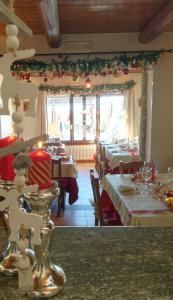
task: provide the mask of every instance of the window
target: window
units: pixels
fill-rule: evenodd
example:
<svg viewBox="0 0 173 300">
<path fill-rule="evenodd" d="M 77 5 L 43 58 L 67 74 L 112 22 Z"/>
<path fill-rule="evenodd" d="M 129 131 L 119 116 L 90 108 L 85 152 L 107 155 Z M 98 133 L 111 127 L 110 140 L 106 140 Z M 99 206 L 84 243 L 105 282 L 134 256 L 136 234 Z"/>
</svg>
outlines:
<svg viewBox="0 0 173 300">
<path fill-rule="evenodd" d="M 124 110 L 124 96 L 115 94 L 114 95 L 88 96 L 72 96 L 68 95 L 55 97 L 47 97 L 47 102 L 48 133 L 51 137 L 60 137 L 64 141 L 69 141 L 73 142 L 78 141 L 82 142 L 85 141 L 93 141 L 97 138 L 106 139 L 109 137 L 117 136 L 115 137 L 120 138 L 126 137 L 126 124 Z"/>
<path fill-rule="evenodd" d="M 8 136 L 12 134 L 12 120 L 10 115 L 1 115 L 0 118 L 0 124 L 1 138 L 7 137 Z"/>
<path fill-rule="evenodd" d="M 117 139 L 126 138 L 126 123 L 124 107 L 124 96 L 122 95 L 104 95 L 100 97 L 100 139 L 105 140 L 111 135 L 111 137 L 113 136 L 117 138 Z"/>
<path fill-rule="evenodd" d="M 48 98 L 47 101 L 47 112 L 48 130 L 48 134 L 52 137 L 59 137 L 63 140 L 70 140 L 70 100 L 69 96 L 61 96 L 63 97 L 53 98 Z"/>
</svg>

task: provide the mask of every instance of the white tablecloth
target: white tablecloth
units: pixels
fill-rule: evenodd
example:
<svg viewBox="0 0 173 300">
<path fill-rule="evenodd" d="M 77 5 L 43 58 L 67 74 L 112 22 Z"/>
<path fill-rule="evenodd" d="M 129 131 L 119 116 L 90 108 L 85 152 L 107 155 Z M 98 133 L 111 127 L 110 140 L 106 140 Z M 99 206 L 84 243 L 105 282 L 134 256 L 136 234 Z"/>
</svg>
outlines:
<svg viewBox="0 0 173 300">
<path fill-rule="evenodd" d="M 130 175 L 107 175 L 103 177 L 102 182 L 103 186 L 103 190 L 106 191 L 113 204 L 118 211 L 120 215 L 123 225 L 132 226 L 150 226 L 159 227 L 173 226 L 173 213 L 169 209 L 162 201 L 155 197 L 152 193 L 145 191 L 145 193 L 141 193 L 130 195 L 125 195 L 118 191 L 118 187 L 121 185 L 128 185 L 132 186 L 136 185 L 130 180 Z"/>
<path fill-rule="evenodd" d="M 112 149 L 111 146 L 105 147 L 105 151 L 106 157 L 109 161 L 108 163 L 111 168 L 113 169 L 119 165 L 120 160 L 122 160 L 124 162 L 128 162 L 134 160 L 139 160 L 139 155 L 136 155 L 132 156 L 132 154 L 130 152 L 126 151 L 121 151 L 118 145 L 115 147 L 112 146 Z"/>
<path fill-rule="evenodd" d="M 63 161 L 62 159 L 61 164 L 61 176 L 64 177 L 72 177 L 76 178 L 77 176 L 77 170 L 75 164 L 75 163 L 72 159 L 71 157 L 70 160 L 65 160 Z M 55 165 L 54 168 L 54 175 L 55 177 L 58 173 L 58 165 Z M 54 156 L 53 158 L 55 158 Z"/>
</svg>

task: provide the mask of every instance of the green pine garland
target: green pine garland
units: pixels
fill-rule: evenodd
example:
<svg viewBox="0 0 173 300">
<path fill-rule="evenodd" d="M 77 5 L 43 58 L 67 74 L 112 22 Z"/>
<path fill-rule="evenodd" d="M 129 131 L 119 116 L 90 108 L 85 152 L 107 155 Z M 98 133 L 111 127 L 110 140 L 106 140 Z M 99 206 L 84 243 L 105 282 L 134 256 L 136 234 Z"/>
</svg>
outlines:
<svg viewBox="0 0 173 300">
<path fill-rule="evenodd" d="M 57 76 L 62 77 L 70 74 L 75 81 L 79 77 L 85 76 L 86 77 L 91 74 L 105 76 L 114 72 L 122 71 L 124 74 L 128 74 L 129 69 L 147 69 L 153 65 L 156 64 L 160 54 L 164 52 L 164 50 L 158 50 L 160 51 L 140 52 L 138 54 L 130 55 L 125 54 L 113 57 L 114 58 L 102 58 L 96 57 L 92 59 L 79 59 L 76 61 L 69 61 L 67 55 L 63 62 L 59 62 L 53 59 L 48 63 L 40 61 L 32 60 L 22 60 L 14 62 L 11 67 L 11 71 L 16 74 L 22 76 L 22 73 L 26 74 L 31 73 L 31 75 L 42 76 L 46 77 L 46 72 L 53 72 Z"/>
<path fill-rule="evenodd" d="M 94 85 L 89 89 L 82 86 L 59 86 L 41 85 L 39 86 L 39 90 L 41 91 L 45 91 L 53 94 L 64 93 L 70 93 L 76 95 L 94 95 L 103 93 L 107 94 L 120 92 L 122 93 L 127 90 L 135 86 L 135 81 L 133 80 L 129 81 L 127 81 L 123 83 L 115 84 Z"/>
</svg>

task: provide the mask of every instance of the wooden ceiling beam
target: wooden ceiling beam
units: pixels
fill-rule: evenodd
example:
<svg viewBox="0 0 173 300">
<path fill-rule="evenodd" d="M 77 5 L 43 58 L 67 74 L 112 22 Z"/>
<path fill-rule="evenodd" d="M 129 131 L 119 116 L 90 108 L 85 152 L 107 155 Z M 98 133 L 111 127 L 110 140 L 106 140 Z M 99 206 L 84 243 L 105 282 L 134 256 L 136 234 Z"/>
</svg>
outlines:
<svg viewBox="0 0 173 300">
<path fill-rule="evenodd" d="M 48 44 L 50 48 L 59 48 L 61 44 L 60 30 L 59 19 L 58 4 L 58 0 L 39 0 L 37 1 L 39 9 L 41 13 L 42 22 L 44 27 L 45 33 L 47 38 Z"/>
<path fill-rule="evenodd" d="M 138 41 L 143 44 L 145 43 L 149 43 L 150 42 L 158 36 L 164 31 L 165 31 L 166 26 L 173 20 L 173 0 L 170 0 L 168 4 L 163 6 L 162 10 L 146 25 L 139 35 Z"/>
<path fill-rule="evenodd" d="M 15 24 L 18 28 L 20 30 L 26 34 L 27 34 L 32 37 L 32 31 L 30 27 L 18 17 L 10 7 L 10 1 L 8 0 L 2 0 L 4 1 L 0 1 L 0 20 L 7 24 Z"/>
</svg>

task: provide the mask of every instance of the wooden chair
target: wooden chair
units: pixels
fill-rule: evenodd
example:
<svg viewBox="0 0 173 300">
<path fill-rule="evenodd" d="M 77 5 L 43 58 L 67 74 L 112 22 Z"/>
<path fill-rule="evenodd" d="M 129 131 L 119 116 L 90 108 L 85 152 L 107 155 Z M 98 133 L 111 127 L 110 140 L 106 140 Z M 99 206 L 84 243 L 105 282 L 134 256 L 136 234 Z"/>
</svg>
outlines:
<svg viewBox="0 0 173 300">
<path fill-rule="evenodd" d="M 93 193 L 94 201 L 91 203 L 94 208 L 95 220 L 95 226 L 101 225 L 103 223 L 101 211 L 101 203 L 100 199 L 99 184 L 99 176 L 97 175 L 96 174 L 92 168 L 90 171 L 90 179 Z"/>
<path fill-rule="evenodd" d="M 122 161 L 120 161 L 119 170 L 120 170 L 120 174 L 133 174 L 137 172 L 137 171 L 144 166 L 144 162 L 140 161 L 132 161 L 125 163 Z"/>
<path fill-rule="evenodd" d="M 96 156 L 97 154 L 96 159 L 97 163 L 95 164 L 97 165 L 96 169 L 99 175 L 99 177 L 101 180 L 103 176 L 110 172 L 111 172 L 111 168 L 109 167 L 108 162 L 106 156 L 105 150 L 105 146 L 100 143 L 102 142 L 98 142 Z"/>
<path fill-rule="evenodd" d="M 66 194 L 61 185 L 61 157 L 58 157 L 55 159 L 52 158 L 52 180 L 54 180 L 58 182 L 58 185 L 60 190 L 58 198 L 58 206 L 57 213 L 58 211 L 58 215 L 59 217 L 62 209 L 64 213 L 65 207 L 65 196 Z M 56 176 L 54 176 L 54 166 L 57 166 L 58 171 L 58 175 Z"/>
<path fill-rule="evenodd" d="M 100 194 L 99 181 L 99 177 L 97 173 L 92 169 L 90 171 L 90 177 L 94 200 L 91 203 L 94 208 L 95 220 L 95 226 L 99 226 L 97 225 L 104 226 L 118 226 L 122 225 L 118 214 L 114 208 L 112 209 L 105 209 L 102 207 L 102 203 Z"/>
</svg>

